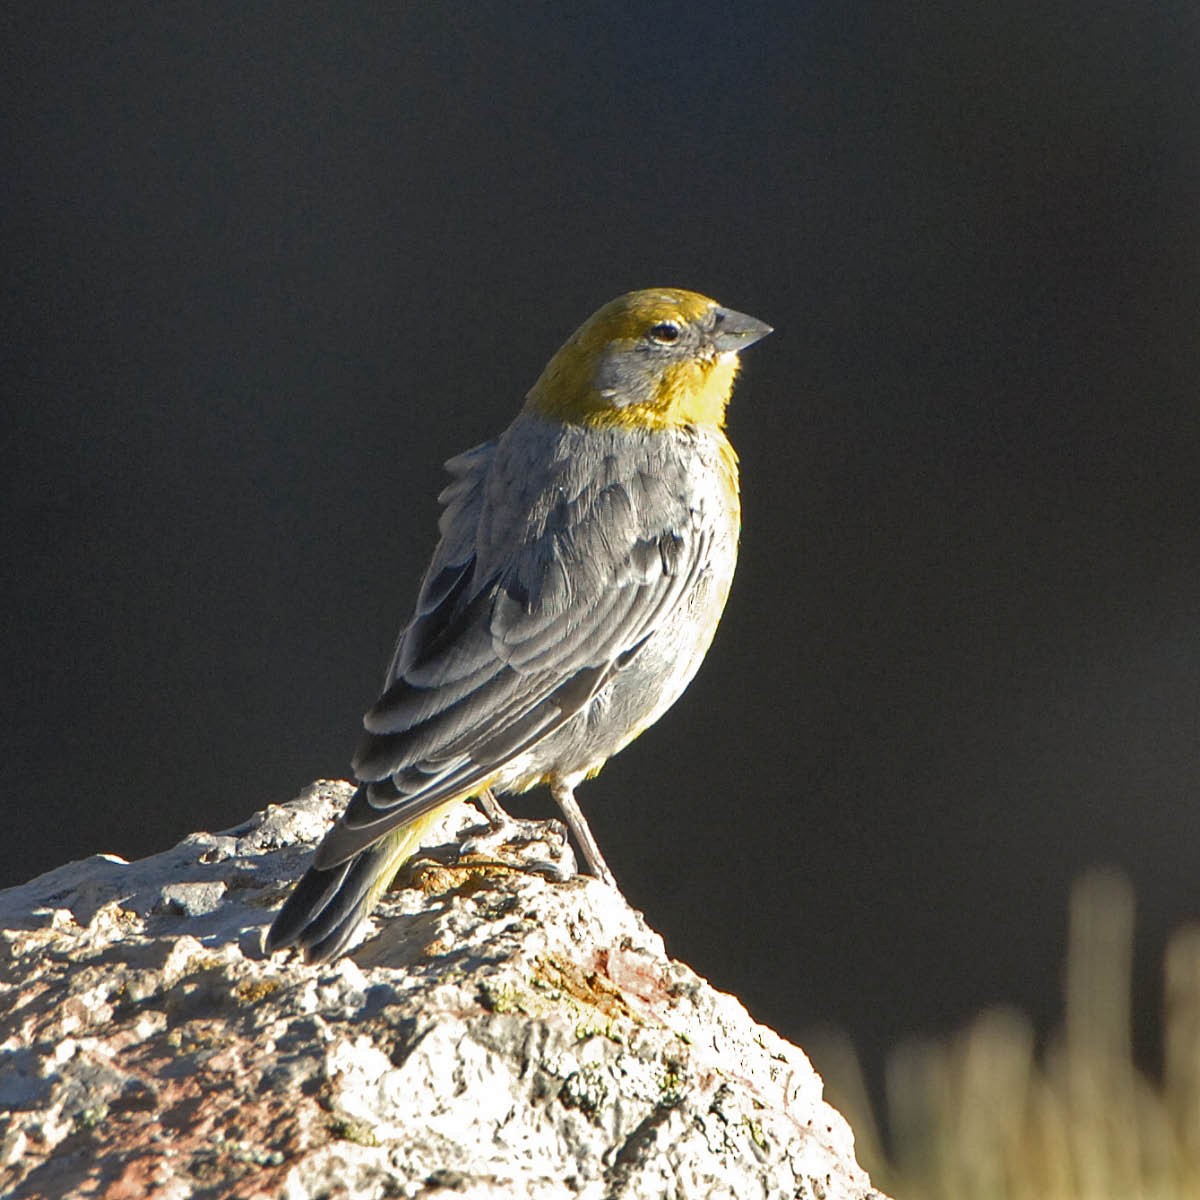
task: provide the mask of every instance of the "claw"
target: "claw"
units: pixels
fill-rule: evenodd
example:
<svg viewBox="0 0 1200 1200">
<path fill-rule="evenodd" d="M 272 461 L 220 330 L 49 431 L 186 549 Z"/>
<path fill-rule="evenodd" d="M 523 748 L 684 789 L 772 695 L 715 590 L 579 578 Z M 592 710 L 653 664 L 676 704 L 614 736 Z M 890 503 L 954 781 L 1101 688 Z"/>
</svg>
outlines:
<svg viewBox="0 0 1200 1200">
<path fill-rule="evenodd" d="M 507 815 L 496 805 L 502 819 L 493 823 L 489 814 L 489 827 L 467 837 L 457 845 L 455 853 L 460 865 L 467 865 L 461 861 L 468 855 L 477 861 L 480 857 L 488 859 L 500 866 L 542 875 L 559 882 L 572 878 L 577 872 L 574 856 L 570 848 L 566 827 L 559 820 L 518 820 Z M 540 848 L 543 852 L 536 857 L 531 856 Z"/>
</svg>

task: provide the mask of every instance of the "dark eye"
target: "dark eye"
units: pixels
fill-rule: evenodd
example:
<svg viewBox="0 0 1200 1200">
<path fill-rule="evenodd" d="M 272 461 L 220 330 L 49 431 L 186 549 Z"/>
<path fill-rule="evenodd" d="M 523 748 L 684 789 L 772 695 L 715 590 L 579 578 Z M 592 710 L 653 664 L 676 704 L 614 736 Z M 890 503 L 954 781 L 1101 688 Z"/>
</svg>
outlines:
<svg viewBox="0 0 1200 1200">
<path fill-rule="evenodd" d="M 681 335 L 681 331 L 678 325 L 670 321 L 666 321 L 655 324 L 648 330 L 651 339 L 661 344 L 671 344 L 677 341 Z"/>
</svg>

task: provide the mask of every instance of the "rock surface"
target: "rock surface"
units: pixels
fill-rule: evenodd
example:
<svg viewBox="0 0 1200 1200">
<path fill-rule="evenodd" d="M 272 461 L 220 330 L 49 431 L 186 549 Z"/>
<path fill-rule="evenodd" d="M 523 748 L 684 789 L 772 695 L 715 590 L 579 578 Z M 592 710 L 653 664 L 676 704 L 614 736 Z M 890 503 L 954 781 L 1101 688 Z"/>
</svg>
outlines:
<svg viewBox="0 0 1200 1200">
<path fill-rule="evenodd" d="M 0 1195 L 16 1198 L 332 1197 L 749 1198 L 867 1199 L 878 1195 L 855 1162 L 850 1128 L 821 1098 L 821 1082 L 802 1052 L 750 1018 L 742 1006 L 666 956 L 661 940 L 619 896 L 593 879 L 560 881 L 450 852 L 463 827 L 483 824 L 471 806 L 463 806 L 444 823 L 443 865 L 417 865 L 381 905 L 365 942 L 335 965 L 308 966 L 292 955 L 263 956 L 261 934 L 317 838 L 345 802 L 349 785 L 320 782 L 291 804 L 270 807 L 232 831 L 193 835 L 172 850 L 132 864 L 107 855 L 68 865 L 0 894 Z M 549 822 L 540 842 L 509 854 L 571 865 Z"/>
</svg>

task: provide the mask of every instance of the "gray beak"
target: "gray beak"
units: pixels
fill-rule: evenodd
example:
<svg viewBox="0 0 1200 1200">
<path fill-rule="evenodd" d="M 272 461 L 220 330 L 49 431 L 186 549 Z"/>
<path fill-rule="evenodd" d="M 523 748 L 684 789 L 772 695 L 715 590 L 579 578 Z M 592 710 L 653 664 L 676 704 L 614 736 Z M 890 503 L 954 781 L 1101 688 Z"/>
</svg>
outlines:
<svg viewBox="0 0 1200 1200">
<path fill-rule="evenodd" d="M 773 328 L 765 323 L 746 314 L 719 306 L 715 311 L 714 327 L 710 340 L 719 352 L 733 351 L 738 353 L 771 333 Z"/>
</svg>

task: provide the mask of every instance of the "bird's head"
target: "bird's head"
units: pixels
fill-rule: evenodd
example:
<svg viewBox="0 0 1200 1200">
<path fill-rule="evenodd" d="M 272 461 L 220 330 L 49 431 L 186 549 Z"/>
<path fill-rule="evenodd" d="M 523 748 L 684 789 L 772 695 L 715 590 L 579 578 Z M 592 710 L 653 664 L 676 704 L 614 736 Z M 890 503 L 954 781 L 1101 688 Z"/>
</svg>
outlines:
<svg viewBox="0 0 1200 1200">
<path fill-rule="evenodd" d="M 754 318 L 723 307 L 702 295 L 681 289 L 661 288 L 631 292 L 604 305 L 585 322 L 552 358 L 528 394 L 526 409 L 548 418 L 583 424 L 663 428 L 687 425 L 722 429 L 725 411 L 739 363 L 738 353 L 771 332 L 771 327 Z"/>
</svg>

